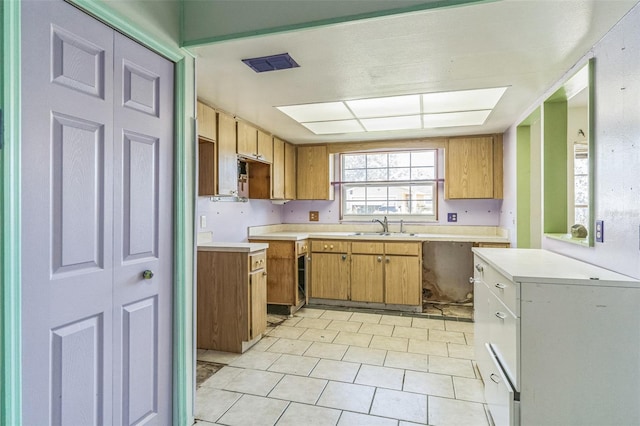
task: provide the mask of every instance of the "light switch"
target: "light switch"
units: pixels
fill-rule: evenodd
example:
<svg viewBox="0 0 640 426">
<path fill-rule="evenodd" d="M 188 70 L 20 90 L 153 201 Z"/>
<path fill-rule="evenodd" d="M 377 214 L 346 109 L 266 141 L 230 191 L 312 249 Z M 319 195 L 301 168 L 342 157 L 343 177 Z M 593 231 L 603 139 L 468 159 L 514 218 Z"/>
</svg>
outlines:
<svg viewBox="0 0 640 426">
<path fill-rule="evenodd" d="M 200 218 L 200 228 L 206 228 L 207 224 L 207 220 L 206 215 L 201 215 Z"/>
</svg>

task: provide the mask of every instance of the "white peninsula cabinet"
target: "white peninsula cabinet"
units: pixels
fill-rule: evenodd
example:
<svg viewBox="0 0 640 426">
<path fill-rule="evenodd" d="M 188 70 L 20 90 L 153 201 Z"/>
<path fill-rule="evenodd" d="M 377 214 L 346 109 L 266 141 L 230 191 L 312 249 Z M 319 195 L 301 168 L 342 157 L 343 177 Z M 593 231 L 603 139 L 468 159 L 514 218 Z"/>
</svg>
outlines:
<svg viewBox="0 0 640 426">
<path fill-rule="evenodd" d="M 475 347 L 477 363 L 485 386 L 485 396 L 495 425 L 640 425 L 640 283 L 634 279 L 548 251 L 533 249 L 502 249 L 474 248 L 475 324 Z"/>
</svg>

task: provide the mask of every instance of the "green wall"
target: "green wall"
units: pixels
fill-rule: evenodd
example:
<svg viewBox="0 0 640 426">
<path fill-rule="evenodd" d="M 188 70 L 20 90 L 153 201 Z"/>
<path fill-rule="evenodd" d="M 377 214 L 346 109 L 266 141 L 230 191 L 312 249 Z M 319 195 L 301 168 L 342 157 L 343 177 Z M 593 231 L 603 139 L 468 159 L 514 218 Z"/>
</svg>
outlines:
<svg viewBox="0 0 640 426">
<path fill-rule="evenodd" d="M 543 104 L 543 199 L 543 233 L 553 233 L 566 234 L 568 230 L 567 221 L 567 101 L 548 101 Z"/>
<path fill-rule="evenodd" d="M 530 142 L 531 136 L 531 129 L 530 125 L 521 125 L 517 127 L 516 161 L 517 187 L 517 217 L 516 221 L 517 229 L 517 248 L 527 248 L 531 247 L 531 193 L 530 187 L 531 177 L 531 146 Z"/>
</svg>

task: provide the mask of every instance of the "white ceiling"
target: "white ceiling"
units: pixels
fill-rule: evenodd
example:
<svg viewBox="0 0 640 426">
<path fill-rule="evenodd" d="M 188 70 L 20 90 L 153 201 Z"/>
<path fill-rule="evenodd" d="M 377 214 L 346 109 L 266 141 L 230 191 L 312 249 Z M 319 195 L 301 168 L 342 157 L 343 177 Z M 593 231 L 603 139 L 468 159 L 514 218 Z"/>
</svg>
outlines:
<svg viewBox="0 0 640 426">
<path fill-rule="evenodd" d="M 233 40 L 190 49 L 197 55 L 198 97 L 213 106 L 229 112 L 293 143 L 305 143 L 394 139 L 503 132 L 511 125 L 568 70 L 635 4 L 638 0 L 499 0 L 499 1 L 378 18 L 252 38 Z M 410 94 L 495 87 L 509 87 L 483 126 L 328 135 L 316 135 L 278 110 L 276 106 Z M 257 74 L 240 60 L 288 52 L 301 67 Z"/>
</svg>

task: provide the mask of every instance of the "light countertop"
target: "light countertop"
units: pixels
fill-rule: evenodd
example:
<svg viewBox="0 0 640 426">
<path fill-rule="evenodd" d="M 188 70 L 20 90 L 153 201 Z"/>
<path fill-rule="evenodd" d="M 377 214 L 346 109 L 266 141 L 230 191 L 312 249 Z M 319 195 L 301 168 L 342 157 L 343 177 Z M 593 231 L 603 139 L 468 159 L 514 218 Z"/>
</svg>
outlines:
<svg viewBox="0 0 640 426">
<path fill-rule="evenodd" d="M 434 241 L 467 242 L 502 243 L 509 243 L 509 239 L 505 237 L 496 235 L 455 234 L 441 233 L 391 233 L 387 236 L 372 232 L 300 232 L 271 232 L 249 236 L 249 240 L 284 240 L 297 241 L 311 238 L 316 239 L 341 239 L 391 241 Z"/>
<path fill-rule="evenodd" d="M 205 251 L 228 252 L 246 252 L 250 253 L 258 251 L 268 249 L 268 243 L 246 243 L 242 242 L 238 243 L 224 242 L 199 242 L 197 247 L 198 251 Z"/>
<path fill-rule="evenodd" d="M 618 273 L 546 250 L 536 249 L 473 248 L 474 253 L 512 281 L 516 282 L 573 284 L 578 285 L 599 285 L 623 287 L 640 287 L 640 281 Z"/>
</svg>

